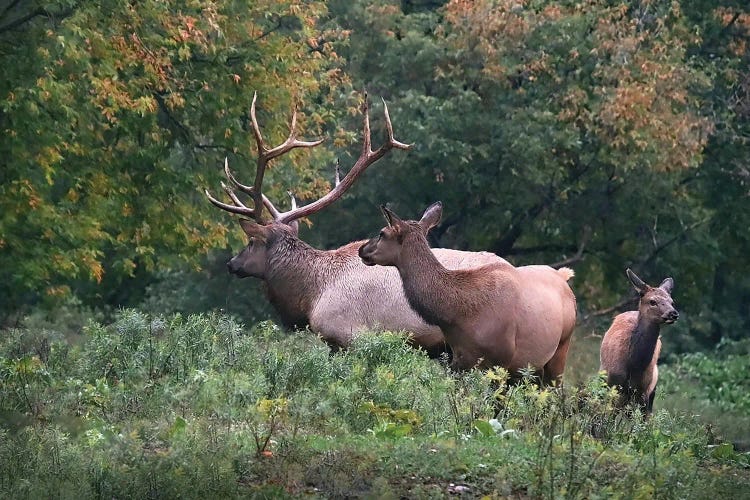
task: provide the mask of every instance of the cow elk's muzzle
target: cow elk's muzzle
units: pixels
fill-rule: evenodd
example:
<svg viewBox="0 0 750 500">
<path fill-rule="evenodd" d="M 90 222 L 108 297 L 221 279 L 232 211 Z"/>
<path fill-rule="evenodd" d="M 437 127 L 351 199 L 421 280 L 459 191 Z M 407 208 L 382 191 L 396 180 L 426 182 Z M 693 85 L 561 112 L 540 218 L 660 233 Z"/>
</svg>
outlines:
<svg viewBox="0 0 750 500">
<path fill-rule="evenodd" d="M 372 258 L 373 249 L 368 248 L 371 246 L 371 242 L 369 241 L 362 245 L 359 249 L 358 253 L 362 261 L 365 265 L 372 266 L 377 265 Z"/>
</svg>

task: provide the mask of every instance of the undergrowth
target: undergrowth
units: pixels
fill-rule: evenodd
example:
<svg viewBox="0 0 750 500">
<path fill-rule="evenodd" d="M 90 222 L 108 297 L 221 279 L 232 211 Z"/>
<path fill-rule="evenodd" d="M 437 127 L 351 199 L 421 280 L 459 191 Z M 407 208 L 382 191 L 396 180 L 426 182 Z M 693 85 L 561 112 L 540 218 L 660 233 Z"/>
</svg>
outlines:
<svg viewBox="0 0 750 500">
<path fill-rule="evenodd" d="M 7 498 L 71 497 L 86 498 L 149 498 L 282 497 L 304 495 L 326 497 L 525 496 L 538 498 L 691 497 L 740 496 L 748 486 L 748 455 L 721 441 L 697 418 L 660 410 L 647 420 L 636 411 L 627 415 L 613 409 L 615 394 L 598 375 L 575 387 L 540 389 L 531 376 L 508 388 L 504 370 L 457 374 L 409 347 L 401 334 L 360 335 L 349 350 L 332 355 L 326 345 L 311 335 L 288 335 L 268 321 L 248 329 L 223 315 L 157 317 L 126 309 L 108 326 L 90 322 L 76 342 L 50 331 L 11 330 L 5 333 L 0 344 L 0 496 Z M 733 396 L 725 404 L 742 405 L 744 400 Z"/>
</svg>

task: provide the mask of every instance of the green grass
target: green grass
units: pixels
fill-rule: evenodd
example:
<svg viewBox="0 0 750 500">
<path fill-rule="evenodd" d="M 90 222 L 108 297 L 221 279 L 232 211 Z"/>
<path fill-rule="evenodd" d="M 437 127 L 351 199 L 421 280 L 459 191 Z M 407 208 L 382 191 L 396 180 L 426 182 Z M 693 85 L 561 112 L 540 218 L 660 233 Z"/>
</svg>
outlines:
<svg viewBox="0 0 750 500">
<path fill-rule="evenodd" d="M 633 497 L 699 498 L 741 496 L 750 484 L 749 454 L 737 452 L 699 417 L 660 406 L 652 418 L 644 420 L 637 412 L 629 418 L 612 408 L 614 393 L 585 364 L 591 357 L 578 341 L 570 355 L 578 363 L 565 390 L 541 390 L 528 379 L 514 387 L 504 386 L 504 371 L 451 373 L 445 366 L 408 347 L 398 334 L 363 335 L 346 352 L 331 355 L 327 347 L 310 334 L 287 335 L 270 322 L 247 328 L 222 315 L 160 318 L 123 310 L 112 325 L 89 324 L 73 342 L 51 330 L 11 330 L 0 340 L 0 496 L 7 498 L 114 498 L 317 497 L 420 498 L 458 495 L 476 497 L 590 498 Z M 705 393 L 728 411 L 743 411 L 747 378 L 733 386 L 735 370 L 693 372 L 703 384 L 728 376 L 733 396 L 722 401 L 723 391 Z M 665 393 L 682 377 L 666 378 Z"/>
</svg>

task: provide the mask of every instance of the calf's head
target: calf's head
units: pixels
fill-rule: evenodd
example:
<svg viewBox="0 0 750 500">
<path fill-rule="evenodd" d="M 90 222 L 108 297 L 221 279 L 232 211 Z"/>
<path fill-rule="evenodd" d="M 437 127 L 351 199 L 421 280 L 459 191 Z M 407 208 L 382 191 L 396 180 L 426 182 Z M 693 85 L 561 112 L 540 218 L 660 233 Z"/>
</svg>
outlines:
<svg viewBox="0 0 750 500">
<path fill-rule="evenodd" d="M 671 294 L 674 284 L 672 277 L 667 278 L 657 287 L 652 287 L 645 283 L 628 268 L 626 273 L 631 283 L 638 292 L 640 297 L 639 310 L 639 314 L 649 321 L 658 324 L 666 323 L 669 324 L 674 323 L 679 317 L 679 313 L 675 308 Z"/>
<path fill-rule="evenodd" d="M 381 204 L 381 210 L 388 223 L 380 232 L 378 236 L 371 239 L 361 246 L 359 250 L 359 255 L 365 265 L 399 266 L 403 247 L 407 244 L 409 239 L 414 237 L 424 239 L 428 231 L 439 222 L 442 214 L 442 202 L 436 202 L 428 207 L 419 221 L 404 221 L 386 207 Z"/>
</svg>

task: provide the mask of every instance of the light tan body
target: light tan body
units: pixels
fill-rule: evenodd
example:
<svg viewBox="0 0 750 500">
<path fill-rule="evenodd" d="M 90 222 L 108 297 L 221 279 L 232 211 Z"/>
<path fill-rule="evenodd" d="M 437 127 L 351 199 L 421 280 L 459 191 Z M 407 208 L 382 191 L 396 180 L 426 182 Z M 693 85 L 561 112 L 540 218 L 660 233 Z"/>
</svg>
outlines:
<svg viewBox="0 0 750 500">
<path fill-rule="evenodd" d="M 529 365 L 542 375 L 545 383 L 560 381 L 563 373 L 570 341 L 576 320 L 576 303 L 574 295 L 567 282 L 574 274 L 567 268 L 557 270 L 543 265 L 516 267 L 507 262 L 495 263 L 474 269 L 454 270 L 446 269 L 431 253 L 425 237 L 426 232 L 439 221 L 441 206 L 436 203 L 426 211 L 421 221 L 402 221 L 385 208 L 390 225 L 382 230 L 380 236 L 371 240 L 360 249 L 360 256 L 366 263 L 397 267 L 401 277 L 407 299 L 413 308 L 429 323 L 440 326 L 453 353 L 452 367 L 461 370 L 499 366 L 509 369 L 513 376 Z"/>
<path fill-rule="evenodd" d="M 417 306 L 418 311 L 436 315 L 432 320 L 442 328 L 453 353 L 453 367 L 460 370 L 501 366 L 507 369 L 515 376 L 519 370 L 532 366 L 549 383 L 561 377 L 563 373 L 571 336 L 576 322 L 576 301 L 566 279 L 572 275 L 569 270 L 558 270 L 542 265 L 515 267 L 506 262 L 463 272 L 450 272 L 444 277 L 455 285 L 467 282 L 466 286 L 455 287 L 445 284 L 437 288 L 443 293 L 441 303 Z M 402 274 L 402 279 L 409 279 Z"/>
</svg>

